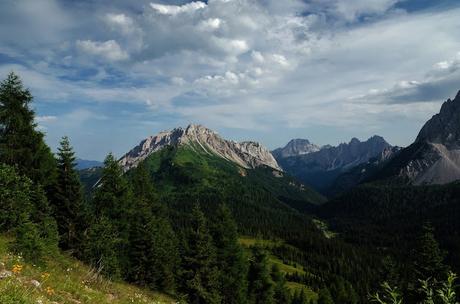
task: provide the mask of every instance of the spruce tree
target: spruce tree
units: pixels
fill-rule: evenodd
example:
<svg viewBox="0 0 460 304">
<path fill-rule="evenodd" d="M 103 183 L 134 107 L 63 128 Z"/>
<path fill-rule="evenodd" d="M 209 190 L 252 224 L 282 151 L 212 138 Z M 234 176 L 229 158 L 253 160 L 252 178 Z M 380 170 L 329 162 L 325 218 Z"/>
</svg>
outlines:
<svg viewBox="0 0 460 304">
<path fill-rule="evenodd" d="M 284 303 L 289 303 L 291 300 L 290 291 L 287 289 L 286 284 L 286 280 L 284 275 L 280 270 L 279 268 L 276 264 L 272 266 L 271 276 L 273 281 L 275 285 L 274 296 L 275 303 L 281 304 Z"/>
<path fill-rule="evenodd" d="M 246 256 L 241 246 L 238 242 L 238 234 L 236 224 L 232 217 L 230 209 L 225 205 L 220 205 L 215 218 L 213 232 L 214 239 L 217 250 L 217 255 L 218 267 L 221 274 L 220 279 L 220 288 L 222 296 L 222 303 L 235 304 L 242 304 L 247 302 L 247 279 L 248 265 Z"/>
<path fill-rule="evenodd" d="M 136 196 L 129 238 L 129 251 L 128 255 L 130 267 L 129 268 L 129 279 L 137 284 L 147 286 L 152 289 L 161 290 L 170 293 L 174 293 L 176 288 L 176 271 L 180 260 L 178 250 L 177 239 L 167 218 L 160 214 L 154 214 L 152 211 L 152 203 L 141 197 Z"/>
<path fill-rule="evenodd" d="M 129 172 L 133 190 L 133 207 L 129 241 L 130 243 L 129 256 L 130 270 L 129 274 L 130 280 L 142 285 L 145 285 L 153 289 L 161 290 L 170 293 L 174 293 L 176 288 L 176 272 L 180 260 L 179 255 L 177 238 L 171 226 L 165 210 L 158 202 L 155 194 L 153 184 L 147 166 L 143 162 Z"/>
<path fill-rule="evenodd" d="M 219 275 L 216 258 L 216 250 L 213 244 L 211 235 L 208 228 L 204 214 L 200 209 L 199 205 L 195 205 L 192 211 L 192 218 L 191 227 L 186 238 L 185 256 L 183 258 L 183 272 L 182 277 L 184 281 L 184 292 L 188 298 L 188 303 L 193 304 L 212 304 L 221 302 L 221 298 L 219 292 Z"/>
<path fill-rule="evenodd" d="M 86 242 L 86 252 L 91 252 L 90 262 L 104 267 L 106 273 L 114 277 L 124 277 L 128 270 L 129 263 L 128 259 L 129 241 L 129 221 L 132 217 L 132 194 L 131 189 L 118 163 L 111 153 L 105 159 L 101 178 L 98 183 L 92 201 L 92 207 L 95 217 Z M 107 240 L 106 245 L 100 239 Z M 100 265 L 101 262 L 106 265 Z"/>
<path fill-rule="evenodd" d="M 334 304 L 334 299 L 333 301 L 332 296 L 328 288 L 326 287 L 325 287 L 321 289 L 320 290 L 318 294 L 318 304 Z"/>
<path fill-rule="evenodd" d="M 61 248 L 66 249 L 72 249 L 77 250 L 82 242 L 82 234 L 85 227 L 83 197 L 82 188 L 77 171 L 75 169 L 75 156 L 73 150 L 67 137 L 63 137 L 60 143 L 57 156 L 58 170 L 58 175 L 56 193 L 53 201 L 54 213 L 58 226 Z"/>
<path fill-rule="evenodd" d="M 249 288 L 248 290 L 250 302 L 252 304 L 271 304 L 275 303 L 274 296 L 275 290 L 275 286 L 273 281 L 271 277 L 271 273 L 270 268 L 268 264 L 268 258 L 266 253 L 263 248 L 257 246 L 252 249 L 252 257 L 249 269 L 249 275 L 248 273 L 249 283 Z"/>
<path fill-rule="evenodd" d="M 429 223 L 425 223 L 422 228 L 422 232 L 418 238 L 413 263 L 415 280 L 424 280 L 429 278 L 441 281 L 447 273 L 448 269 L 444 262 L 444 254 L 440 248 L 439 245 L 434 236 L 434 227 Z"/>
<path fill-rule="evenodd" d="M 43 256 L 56 253 L 58 240 L 56 224 L 54 220 L 50 215 L 50 208 L 43 190 L 40 186 L 34 184 L 29 178 L 18 175 L 15 169 L 6 165 L 0 165 L 0 232 L 10 231 L 15 233 L 16 238 L 13 247 L 16 251 L 21 253 L 26 259 L 38 262 Z"/>
<path fill-rule="evenodd" d="M 0 162 L 16 167 L 19 174 L 29 177 L 32 181 L 41 185 L 45 188 L 48 198 L 52 197 L 51 193 L 55 183 L 56 177 L 56 166 L 54 158 L 49 148 L 45 143 L 43 133 L 36 130 L 37 125 L 34 121 L 34 112 L 30 107 L 33 98 L 29 90 L 24 87 L 19 77 L 12 72 L 7 77 L 0 85 Z"/>
</svg>

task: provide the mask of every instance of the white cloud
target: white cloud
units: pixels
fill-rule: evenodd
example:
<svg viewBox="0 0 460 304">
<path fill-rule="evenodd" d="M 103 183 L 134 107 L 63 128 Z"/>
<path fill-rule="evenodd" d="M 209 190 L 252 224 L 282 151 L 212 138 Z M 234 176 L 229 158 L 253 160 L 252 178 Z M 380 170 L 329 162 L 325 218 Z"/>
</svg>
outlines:
<svg viewBox="0 0 460 304">
<path fill-rule="evenodd" d="M 151 3 L 150 5 L 152 9 L 156 11 L 157 13 L 165 15 L 177 15 L 183 13 L 189 13 L 202 9 L 206 7 L 206 3 L 199 1 L 195 2 L 191 2 L 183 5 L 167 5 L 155 3 Z"/>
<path fill-rule="evenodd" d="M 129 57 L 128 53 L 123 50 L 115 40 L 110 40 L 102 42 L 97 41 L 85 40 L 77 40 L 76 45 L 80 50 L 90 55 L 98 56 L 104 59 L 107 59 L 111 61 L 115 61 L 124 60 Z"/>
<path fill-rule="evenodd" d="M 132 33 L 135 29 L 134 21 L 128 16 L 124 14 L 112 14 L 110 13 L 106 15 L 106 21 L 112 28 L 116 30 L 120 30 L 124 35 L 128 35 Z"/>
<path fill-rule="evenodd" d="M 222 24 L 222 20 L 218 18 L 211 18 L 204 20 L 200 21 L 199 26 L 198 24 L 199 29 L 203 30 L 204 31 L 212 31 L 216 30 L 220 28 Z"/>
<path fill-rule="evenodd" d="M 57 120 L 57 117 L 55 116 L 50 115 L 47 115 L 43 116 L 37 116 L 35 119 L 37 123 L 44 123 L 51 122 Z"/>
</svg>

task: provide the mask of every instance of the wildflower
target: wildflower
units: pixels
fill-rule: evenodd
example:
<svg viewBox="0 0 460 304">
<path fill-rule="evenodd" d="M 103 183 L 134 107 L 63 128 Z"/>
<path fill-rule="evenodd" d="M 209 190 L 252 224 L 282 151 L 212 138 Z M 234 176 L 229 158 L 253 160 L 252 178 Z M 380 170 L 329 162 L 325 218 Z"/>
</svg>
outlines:
<svg viewBox="0 0 460 304">
<path fill-rule="evenodd" d="M 49 278 L 50 277 L 50 273 L 46 272 L 45 272 L 41 274 L 41 278 L 45 280 Z"/>
<path fill-rule="evenodd" d="M 15 264 L 14 266 L 13 264 L 12 272 L 16 274 L 20 274 L 23 268 L 23 266 L 19 264 Z"/>
<path fill-rule="evenodd" d="M 53 288 L 49 287 L 46 288 L 46 293 L 51 296 L 52 295 L 55 293 Z"/>
</svg>

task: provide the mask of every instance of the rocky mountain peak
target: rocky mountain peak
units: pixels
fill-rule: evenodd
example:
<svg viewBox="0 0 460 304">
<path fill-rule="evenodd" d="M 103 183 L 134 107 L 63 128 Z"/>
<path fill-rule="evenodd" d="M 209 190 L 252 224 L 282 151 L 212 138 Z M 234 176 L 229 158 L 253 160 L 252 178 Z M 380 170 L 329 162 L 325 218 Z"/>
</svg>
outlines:
<svg viewBox="0 0 460 304">
<path fill-rule="evenodd" d="M 276 149 L 277 150 L 272 151 L 273 155 L 277 158 L 282 158 L 294 156 L 303 155 L 319 151 L 321 149 L 318 145 L 313 144 L 307 139 L 291 139 L 285 147 Z"/>
<path fill-rule="evenodd" d="M 432 117 L 422 128 L 417 137 L 416 142 L 426 142 L 443 145 L 450 149 L 460 149 L 460 90 L 453 100 L 449 99 L 441 106 L 440 112 Z"/>
<path fill-rule="evenodd" d="M 275 159 L 268 150 L 259 143 L 247 141 L 239 143 L 223 139 L 218 133 L 201 125 L 191 124 L 184 129 L 180 127 L 169 131 L 163 131 L 154 136 L 151 136 L 141 141 L 139 145 L 134 148 L 122 157 L 119 162 L 125 171 L 137 166 L 143 160 L 153 153 L 167 146 L 174 146 L 189 145 L 193 149 L 199 149 L 209 154 L 216 155 L 241 166 L 248 169 L 255 168 L 261 166 L 267 166 L 277 170 L 282 171 Z"/>
</svg>

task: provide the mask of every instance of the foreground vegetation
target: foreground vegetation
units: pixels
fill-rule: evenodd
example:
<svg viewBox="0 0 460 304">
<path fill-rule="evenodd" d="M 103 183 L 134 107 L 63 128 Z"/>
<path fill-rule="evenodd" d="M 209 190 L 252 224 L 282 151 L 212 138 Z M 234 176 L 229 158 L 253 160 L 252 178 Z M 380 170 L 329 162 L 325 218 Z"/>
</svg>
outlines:
<svg viewBox="0 0 460 304">
<path fill-rule="evenodd" d="M 46 258 L 39 264 L 30 263 L 20 255 L 14 253 L 9 250 L 15 240 L 0 234 L 0 304 L 34 304 L 41 303 L 45 304 L 58 303 L 68 304 L 89 303 L 114 303 L 123 304 L 127 303 L 150 304 L 159 304 L 176 303 L 177 301 L 169 296 L 123 283 L 111 282 L 99 274 L 96 269 L 89 268 L 79 261 L 66 255 L 60 254 Z"/>
</svg>

